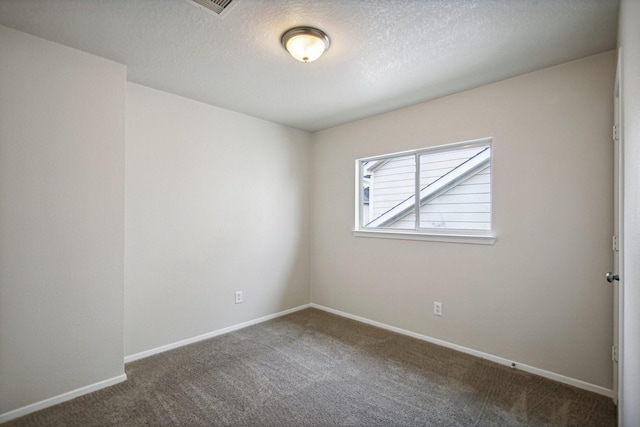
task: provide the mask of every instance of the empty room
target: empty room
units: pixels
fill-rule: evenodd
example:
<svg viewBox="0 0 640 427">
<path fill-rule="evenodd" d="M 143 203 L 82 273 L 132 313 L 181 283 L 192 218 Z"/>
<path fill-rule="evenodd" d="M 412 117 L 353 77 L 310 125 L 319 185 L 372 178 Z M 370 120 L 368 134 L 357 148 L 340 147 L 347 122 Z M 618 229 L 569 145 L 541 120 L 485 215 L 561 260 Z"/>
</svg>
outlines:
<svg viewBox="0 0 640 427">
<path fill-rule="evenodd" d="M 640 113 L 640 1 L 634 0 L 91 0 L 0 0 L 0 423 L 8 426 L 211 426 L 640 426 Z"/>
</svg>

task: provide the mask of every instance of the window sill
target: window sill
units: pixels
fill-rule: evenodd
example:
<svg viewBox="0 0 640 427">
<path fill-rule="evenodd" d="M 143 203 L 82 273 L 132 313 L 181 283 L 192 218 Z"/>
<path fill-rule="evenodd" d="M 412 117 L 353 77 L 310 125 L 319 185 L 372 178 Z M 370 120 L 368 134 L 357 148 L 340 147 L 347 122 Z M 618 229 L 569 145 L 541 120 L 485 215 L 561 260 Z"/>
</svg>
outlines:
<svg viewBox="0 0 640 427">
<path fill-rule="evenodd" d="M 483 234 L 482 235 L 464 234 L 431 234 L 423 233 L 395 231 L 353 230 L 352 232 L 354 237 L 378 238 L 389 239 L 412 240 L 468 244 L 493 245 L 496 240 L 496 236 Z"/>
</svg>

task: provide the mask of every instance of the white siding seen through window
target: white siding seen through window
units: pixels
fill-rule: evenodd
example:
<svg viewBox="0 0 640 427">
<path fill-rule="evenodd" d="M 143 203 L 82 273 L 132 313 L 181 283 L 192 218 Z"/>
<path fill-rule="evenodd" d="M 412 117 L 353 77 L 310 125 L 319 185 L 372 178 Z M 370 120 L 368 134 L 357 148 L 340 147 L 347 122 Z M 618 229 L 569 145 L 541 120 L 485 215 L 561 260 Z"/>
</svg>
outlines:
<svg viewBox="0 0 640 427">
<path fill-rule="evenodd" d="M 444 233 L 487 234 L 491 232 L 491 139 L 477 140 L 358 160 L 356 165 L 358 169 L 357 204 L 358 208 L 356 230 L 401 230 L 419 233 Z"/>
</svg>

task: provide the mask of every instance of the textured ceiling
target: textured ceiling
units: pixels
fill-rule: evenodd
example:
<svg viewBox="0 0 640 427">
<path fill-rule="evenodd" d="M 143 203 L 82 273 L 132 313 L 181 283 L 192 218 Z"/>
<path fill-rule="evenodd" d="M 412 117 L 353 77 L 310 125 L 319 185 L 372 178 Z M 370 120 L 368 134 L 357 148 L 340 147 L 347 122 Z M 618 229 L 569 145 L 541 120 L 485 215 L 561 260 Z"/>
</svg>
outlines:
<svg viewBox="0 0 640 427">
<path fill-rule="evenodd" d="M 184 0 L 0 0 L 0 24 L 125 64 L 130 81 L 271 121 L 310 131 L 326 128 L 615 48 L 617 32 L 618 0 L 233 0 L 238 3 L 221 17 L 205 11 Z M 305 64 L 290 58 L 279 43 L 282 32 L 299 25 L 318 27 L 328 33 L 332 42 L 331 48 L 316 62 Z"/>
</svg>

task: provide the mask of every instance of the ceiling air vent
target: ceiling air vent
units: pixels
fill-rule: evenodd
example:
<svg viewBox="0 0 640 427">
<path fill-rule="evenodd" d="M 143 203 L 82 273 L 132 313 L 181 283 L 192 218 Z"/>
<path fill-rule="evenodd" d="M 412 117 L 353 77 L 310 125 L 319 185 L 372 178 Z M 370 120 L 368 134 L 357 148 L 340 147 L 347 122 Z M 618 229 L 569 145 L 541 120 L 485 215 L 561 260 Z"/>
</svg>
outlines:
<svg viewBox="0 0 640 427">
<path fill-rule="evenodd" d="M 237 4 L 240 0 L 186 0 L 186 1 L 203 9 L 218 16 L 223 16 L 227 14 L 231 8 Z"/>
</svg>

